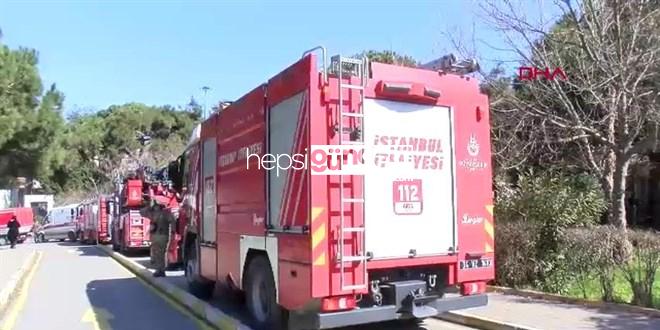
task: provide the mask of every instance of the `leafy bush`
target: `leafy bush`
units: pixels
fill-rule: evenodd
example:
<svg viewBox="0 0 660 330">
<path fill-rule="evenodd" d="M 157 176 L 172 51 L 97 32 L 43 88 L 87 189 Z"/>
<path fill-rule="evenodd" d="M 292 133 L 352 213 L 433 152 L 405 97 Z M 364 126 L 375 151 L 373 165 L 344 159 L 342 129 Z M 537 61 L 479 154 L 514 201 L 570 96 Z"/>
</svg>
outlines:
<svg viewBox="0 0 660 330">
<path fill-rule="evenodd" d="M 602 191 L 594 178 L 584 175 L 568 175 L 555 171 L 536 173 L 530 171 L 521 175 L 515 185 L 498 183 L 496 187 L 497 193 L 495 214 L 498 225 L 496 231 L 496 245 L 498 257 L 497 268 L 499 283 L 516 286 L 530 284 L 545 291 L 560 293 L 564 292 L 570 282 L 576 277 L 567 260 L 566 249 L 562 246 L 566 230 L 571 227 L 587 226 L 596 223 L 606 208 L 606 204 Z"/>
<path fill-rule="evenodd" d="M 498 223 L 505 221 L 522 221 L 540 223 L 553 223 L 560 227 L 587 225 L 596 223 L 607 206 L 602 190 L 595 178 L 584 174 L 570 175 L 557 171 L 549 171 L 537 173 L 531 170 L 519 176 L 516 184 L 508 184 L 500 182 L 496 184 L 497 197 L 496 202 L 496 214 Z"/>
<path fill-rule="evenodd" d="M 496 260 L 496 282 L 501 285 L 512 287 L 521 287 L 534 282 L 537 265 L 535 257 L 535 252 L 537 248 L 537 237 L 536 233 L 539 229 L 533 223 L 517 222 L 503 222 L 498 224 L 495 232 Z"/>
<path fill-rule="evenodd" d="M 656 233 L 649 231 L 628 231 L 628 237 L 633 247 L 634 256 L 630 262 L 623 264 L 621 268 L 626 279 L 630 285 L 633 293 L 632 303 L 638 305 L 648 307 L 653 307 L 653 287 L 658 267 L 660 267 L 660 236 Z"/>
<path fill-rule="evenodd" d="M 562 241 L 562 253 L 565 257 L 565 267 L 571 271 L 575 282 L 582 292 L 583 298 L 588 298 L 588 286 L 596 280 L 600 285 L 602 299 L 606 301 L 614 301 L 614 276 L 616 267 L 620 260 L 617 257 L 617 248 L 625 237 L 618 229 L 612 226 L 592 226 L 594 227 L 576 228 L 568 230 Z"/>
</svg>

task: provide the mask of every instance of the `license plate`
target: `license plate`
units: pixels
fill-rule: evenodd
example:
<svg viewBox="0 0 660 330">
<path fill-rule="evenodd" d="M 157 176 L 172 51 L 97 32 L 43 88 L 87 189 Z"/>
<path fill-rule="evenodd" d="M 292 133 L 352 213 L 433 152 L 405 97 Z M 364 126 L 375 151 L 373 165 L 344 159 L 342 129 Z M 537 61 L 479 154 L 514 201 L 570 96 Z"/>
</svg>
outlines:
<svg viewBox="0 0 660 330">
<path fill-rule="evenodd" d="M 460 269 L 471 269 L 484 268 L 488 268 L 492 266 L 492 259 L 472 259 L 468 260 L 460 261 L 459 265 Z"/>
</svg>

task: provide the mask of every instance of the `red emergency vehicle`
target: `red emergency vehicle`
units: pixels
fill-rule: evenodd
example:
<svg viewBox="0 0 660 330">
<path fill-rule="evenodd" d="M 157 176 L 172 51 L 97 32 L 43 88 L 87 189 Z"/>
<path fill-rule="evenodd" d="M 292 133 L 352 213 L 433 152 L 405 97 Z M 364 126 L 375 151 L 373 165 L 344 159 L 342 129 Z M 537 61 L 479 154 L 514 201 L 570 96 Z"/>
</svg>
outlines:
<svg viewBox="0 0 660 330">
<path fill-rule="evenodd" d="M 79 205 L 79 209 L 80 210 L 78 221 L 78 239 L 85 244 L 106 244 L 110 242 L 109 219 L 111 214 L 112 202 L 107 196 L 101 195 L 100 196 L 87 200 Z"/>
<path fill-rule="evenodd" d="M 140 216 L 140 209 L 146 205 L 145 200 L 146 196 L 169 209 L 178 217 L 178 203 L 177 196 L 170 186 L 147 171 L 140 171 L 140 174 L 136 177 L 126 179 L 117 191 L 119 192 L 118 197 L 120 207 L 118 209 L 117 221 L 112 221 L 112 243 L 114 251 L 142 250 L 150 247 L 150 218 Z M 180 258 L 177 249 L 181 240 L 181 235 L 174 235 L 170 241 L 171 242 L 168 255 L 169 267 L 176 263 Z"/>
<path fill-rule="evenodd" d="M 113 250 L 124 252 L 149 248 L 150 244 L 150 236 L 149 229 L 150 223 L 149 219 L 140 215 L 139 209 L 144 206 L 143 193 L 143 187 L 144 183 L 142 178 L 135 177 L 126 179 L 118 186 L 117 193 L 117 199 L 119 200 L 118 221 L 113 221 L 112 226 L 112 244 Z"/>
<path fill-rule="evenodd" d="M 12 217 L 16 216 L 17 220 L 21 226 L 19 229 L 19 236 L 17 240 L 18 243 L 23 243 L 27 237 L 30 232 L 32 232 L 34 221 L 33 208 L 10 208 L 6 209 L 0 209 L 0 246 L 3 242 L 8 244 L 7 232 L 8 232 L 7 224 Z"/>
<path fill-rule="evenodd" d="M 327 67 L 325 49 L 321 47 L 323 69 L 317 70 L 317 54 L 308 51 L 302 59 L 203 122 L 194 133 L 183 160 L 184 212 L 189 219 L 184 252 L 186 276 L 191 292 L 201 297 L 210 295 L 217 286 L 242 290 L 256 328 L 271 329 L 282 327 L 309 329 L 329 328 L 396 319 L 421 319 L 451 310 L 487 305 L 486 283 L 494 278 L 494 252 L 490 134 L 488 97 L 480 92 L 478 81 L 465 75 L 389 65 L 335 56 Z M 349 162 L 338 166 L 336 161 L 354 156 L 361 150 L 364 157 L 357 157 L 356 172 L 350 172 Z"/>
</svg>

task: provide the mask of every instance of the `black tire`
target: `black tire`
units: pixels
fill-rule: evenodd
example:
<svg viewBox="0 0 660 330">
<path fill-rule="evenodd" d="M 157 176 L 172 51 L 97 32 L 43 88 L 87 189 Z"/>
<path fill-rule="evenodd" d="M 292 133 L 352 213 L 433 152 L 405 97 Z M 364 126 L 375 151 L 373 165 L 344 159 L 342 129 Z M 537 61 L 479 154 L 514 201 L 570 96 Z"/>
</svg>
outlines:
<svg viewBox="0 0 660 330">
<path fill-rule="evenodd" d="M 41 233 L 40 235 L 39 233 L 39 242 L 42 243 L 46 243 L 47 241 L 45 237 L 45 234 Z"/>
<path fill-rule="evenodd" d="M 124 254 L 122 255 L 127 255 L 128 251 L 128 250 L 124 244 L 122 243 L 120 243 L 119 248 L 119 253 Z"/>
<path fill-rule="evenodd" d="M 221 298 L 242 306 L 245 304 L 245 292 L 235 287 L 231 286 L 227 282 L 227 284 L 220 285 L 216 289 Z"/>
<path fill-rule="evenodd" d="M 192 245 L 188 250 L 188 252 L 184 261 L 185 268 L 184 269 L 185 276 L 188 286 L 189 292 L 198 298 L 205 300 L 210 299 L 213 295 L 215 283 L 213 282 L 207 281 L 200 277 L 197 271 L 200 267 L 197 267 L 198 263 L 197 250 L 194 241 Z"/>
<path fill-rule="evenodd" d="M 70 242 L 76 242 L 77 240 L 77 235 L 72 231 L 68 233 L 68 238 Z"/>
<path fill-rule="evenodd" d="M 114 237 L 111 239 L 112 249 L 113 251 L 117 252 L 120 250 L 120 246 L 117 243 L 115 238 Z"/>
<path fill-rule="evenodd" d="M 407 319 L 401 319 L 397 321 L 401 328 L 420 329 L 422 329 L 421 325 L 423 324 L 425 319 L 415 318 L 411 318 Z"/>
<path fill-rule="evenodd" d="M 260 255 L 252 258 L 247 269 L 244 285 L 244 289 L 246 294 L 246 303 L 254 322 L 254 327 L 259 330 L 274 329 L 283 329 L 283 311 L 277 303 L 276 296 L 276 288 L 270 263 L 266 257 Z"/>
<path fill-rule="evenodd" d="M 126 255 L 128 251 L 123 241 L 121 239 L 118 244 L 119 248 L 119 253 Z M 123 237 L 123 232 L 120 231 L 119 235 L 121 235 L 118 237 Z"/>
</svg>

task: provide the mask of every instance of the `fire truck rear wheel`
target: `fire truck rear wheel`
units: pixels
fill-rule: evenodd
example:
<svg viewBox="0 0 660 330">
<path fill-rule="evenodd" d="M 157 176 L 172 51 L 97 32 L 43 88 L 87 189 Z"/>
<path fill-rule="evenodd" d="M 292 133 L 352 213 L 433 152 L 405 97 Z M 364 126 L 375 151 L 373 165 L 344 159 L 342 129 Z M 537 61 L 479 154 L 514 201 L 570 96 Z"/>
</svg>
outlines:
<svg viewBox="0 0 660 330">
<path fill-rule="evenodd" d="M 280 329 L 282 325 L 283 314 L 281 309 L 276 300 L 276 289 L 271 267 L 266 257 L 260 255 L 254 257 L 249 264 L 245 280 L 246 302 L 251 315 L 255 321 L 256 328 L 261 329 Z"/>
<path fill-rule="evenodd" d="M 419 328 L 423 324 L 425 319 L 415 318 L 410 318 L 408 319 L 402 319 L 398 320 L 399 325 L 403 328 Z"/>
<path fill-rule="evenodd" d="M 112 245 L 112 250 L 116 252 L 118 252 L 120 250 L 120 246 L 119 246 L 114 238 L 114 236 L 111 241 Z"/>
</svg>

